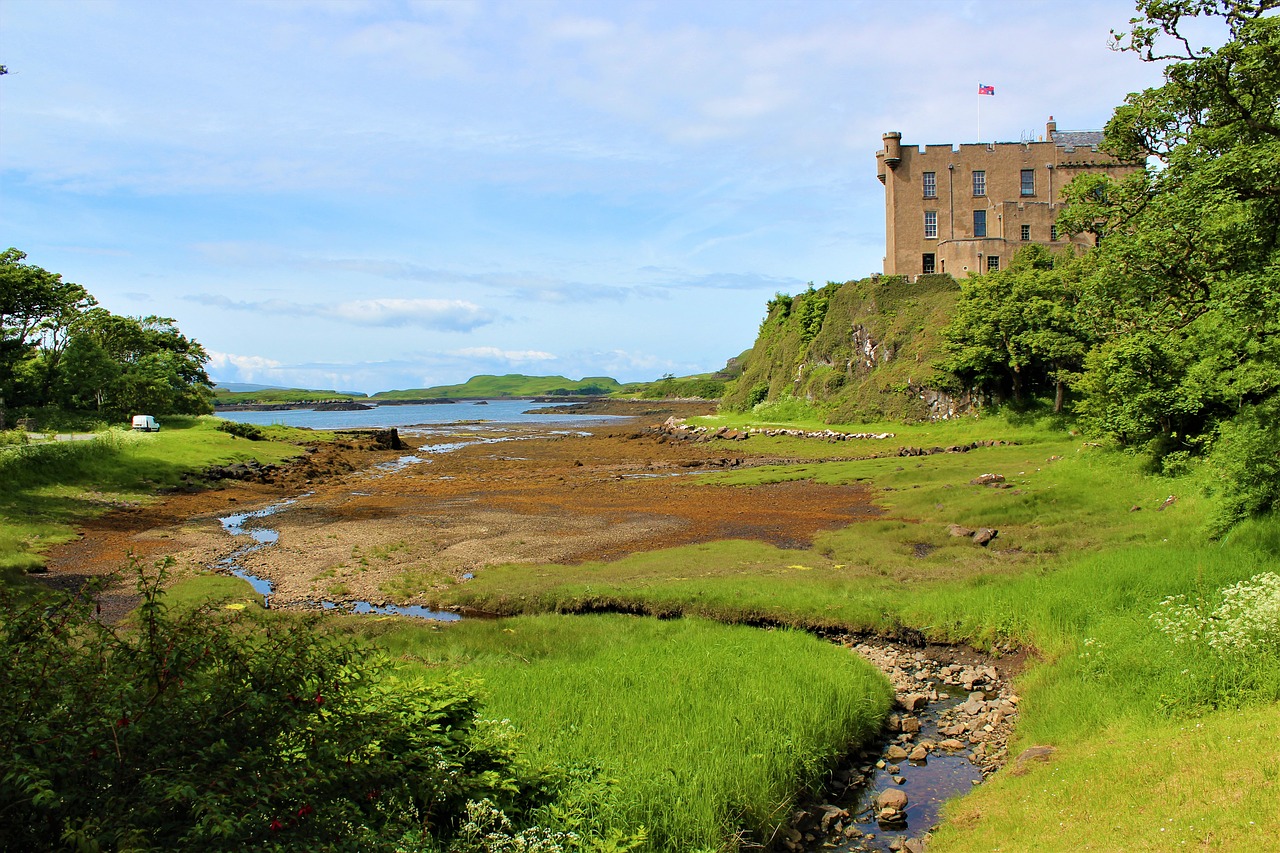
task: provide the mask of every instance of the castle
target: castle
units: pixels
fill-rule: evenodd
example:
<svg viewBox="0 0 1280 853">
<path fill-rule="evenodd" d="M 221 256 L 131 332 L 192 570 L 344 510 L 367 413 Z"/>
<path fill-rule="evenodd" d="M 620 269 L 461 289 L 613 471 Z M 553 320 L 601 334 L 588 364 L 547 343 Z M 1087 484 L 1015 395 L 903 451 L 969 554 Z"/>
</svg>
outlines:
<svg viewBox="0 0 1280 853">
<path fill-rule="evenodd" d="M 951 145 L 903 146 L 900 131 L 883 134 L 884 148 L 876 154 L 878 178 L 885 186 L 886 234 L 885 275 L 915 275 L 946 272 L 956 277 L 1000 269 L 1019 246 L 1036 242 L 1056 250 L 1073 245 L 1078 251 L 1093 245 L 1093 236 L 1060 234 L 1055 223 L 1062 206 L 1060 192 L 1078 173 L 1103 172 L 1117 178 L 1142 166 L 1121 161 L 1098 149 L 1103 137 L 1102 131 L 1060 131 L 1050 116 L 1043 141 Z"/>
</svg>

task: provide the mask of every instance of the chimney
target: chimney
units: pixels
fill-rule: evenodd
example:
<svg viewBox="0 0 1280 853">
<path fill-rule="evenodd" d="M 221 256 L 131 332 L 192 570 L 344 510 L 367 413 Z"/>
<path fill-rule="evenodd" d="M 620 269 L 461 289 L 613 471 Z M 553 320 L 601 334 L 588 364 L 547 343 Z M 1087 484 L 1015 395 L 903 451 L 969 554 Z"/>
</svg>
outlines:
<svg viewBox="0 0 1280 853">
<path fill-rule="evenodd" d="M 1051 114 L 1046 125 L 1046 138 L 1048 141 L 1052 141 L 1057 128 L 1056 122 Z"/>
</svg>

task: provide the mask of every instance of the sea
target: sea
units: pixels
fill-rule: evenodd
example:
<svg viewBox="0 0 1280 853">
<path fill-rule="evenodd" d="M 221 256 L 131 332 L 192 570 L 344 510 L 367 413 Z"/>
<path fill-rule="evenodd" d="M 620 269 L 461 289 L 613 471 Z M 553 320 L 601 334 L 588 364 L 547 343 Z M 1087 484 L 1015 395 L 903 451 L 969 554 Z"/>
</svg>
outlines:
<svg viewBox="0 0 1280 853">
<path fill-rule="evenodd" d="M 320 430 L 396 427 L 404 431 L 439 432 L 442 428 L 463 424 L 481 429 L 486 426 L 519 425 L 561 426 L 567 428 L 618 421 L 619 416 L 578 414 L 558 411 L 571 404 L 542 403 L 526 400 L 497 400 L 423 404 L 377 405 L 370 409 L 350 411 L 318 411 L 307 408 L 266 411 L 218 411 L 216 416 L 232 421 L 257 425 L 282 425 Z"/>
</svg>

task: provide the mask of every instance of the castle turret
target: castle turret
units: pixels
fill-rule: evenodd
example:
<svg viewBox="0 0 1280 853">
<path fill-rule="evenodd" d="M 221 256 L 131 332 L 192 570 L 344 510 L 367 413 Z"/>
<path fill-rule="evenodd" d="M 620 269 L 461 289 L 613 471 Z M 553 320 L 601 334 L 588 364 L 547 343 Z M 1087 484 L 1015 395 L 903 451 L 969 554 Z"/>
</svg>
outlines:
<svg viewBox="0 0 1280 853">
<path fill-rule="evenodd" d="M 890 169 L 896 169 L 901 160 L 901 132 L 893 131 L 883 134 L 884 148 L 884 153 L 883 162 Z"/>
</svg>

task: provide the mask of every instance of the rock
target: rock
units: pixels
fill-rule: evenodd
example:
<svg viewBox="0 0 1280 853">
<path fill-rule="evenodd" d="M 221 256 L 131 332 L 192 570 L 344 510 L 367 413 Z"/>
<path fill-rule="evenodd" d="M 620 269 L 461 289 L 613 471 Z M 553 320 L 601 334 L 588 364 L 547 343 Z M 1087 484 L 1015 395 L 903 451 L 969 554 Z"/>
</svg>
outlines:
<svg viewBox="0 0 1280 853">
<path fill-rule="evenodd" d="M 898 702 L 907 712 L 913 712 L 924 707 L 928 702 L 928 698 L 920 694 L 909 694 L 898 697 Z"/>
<path fill-rule="evenodd" d="M 911 752 L 908 757 L 911 762 L 926 762 L 928 758 L 928 751 L 922 746 L 916 746 Z"/>
<path fill-rule="evenodd" d="M 985 546 L 998 536 L 998 530 L 984 527 L 974 532 L 972 536 L 973 542 L 978 545 Z"/>
<path fill-rule="evenodd" d="M 823 814 L 820 823 L 821 831 L 825 834 L 830 833 L 832 824 L 849 816 L 849 812 L 840 807 L 824 803 L 821 807 Z"/>
<path fill-rule="evenodd" d="M 902 747 L 896 744 L 889 746 L 885 756 L 892 761 L 900 761 L 908 758 L 908 752 Z"/>
<path fill-rule="evenodd" d="M 979 476 L 970 481 L 970 485 L 989 486 L 1005 482 L 1005 476 L 993 473 L 987 473 Z"/>
<path fill-rule="evenodd" d="M 902 849 L 904 853 L 925 853 L 926 845 L 924 838 L 912 838 L 905 841 Z"/>
<path fill-rule="evenodd" d="M 956 537 L 971 537 L 974 535 L 975 531 L 957 524 L 952 524 L 948 526 L 948 530 L 951 536 Z"/>
<path fill-rule="evenodd" d="M 1161 506 L 1157 508 L 1157 511 L 1162 511 L 1167 508 L 1173 505 L 1177 500 L 1176 496 L 1170 494 L 1162 504 Z"/>
<path fill-rule="evenodd" d="M 1129 510 L 1129 512 L 1137 512 L 1142 510 L 1142 507 L 1138 505 L 1132 505 Z"/>
<path fill-rule="evenodd" d="M 965 748 L 965 744 L 959 740 L 954 738 L 943 739 L 939 744 L 939 747 L 949 750 L 957 751 Z"/>
<path fill-rule="evenodd" d="M 900 775 L 896 775 L 892 777 L 892 778 L 896 785 L 902 785 L 906 783 L 906 778 Z"/>
<path fill-rule="evenodd" d="M 1013 768 L 1009 771 L 1011 775 L 1018 776 L 1025 775 L 1028 771 L 1027 765 L 1033 762 L 1047 763 L 1056 751 L 1055 746 L 1039 745 L 1030 747 L 1022 752 L 1015 760 Z"/>
<path fill-rule="evenodd" d="M 904 717 L 901 721 L 901 727 L 903 732 L 908 733 L 915 733 L 920 731 L 921 725 L 919 718 L 915 717 Z"/>
<path fill-rule="evenodd" d="M 875 802 L 876 810 L 893 809 L 900 811 L 906 808 L 909 800 L 906 792 L 895 788 L 888 788 L 876 795 Z"/>
</svg>

